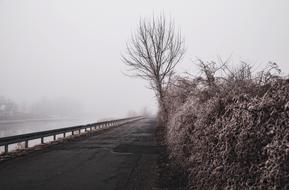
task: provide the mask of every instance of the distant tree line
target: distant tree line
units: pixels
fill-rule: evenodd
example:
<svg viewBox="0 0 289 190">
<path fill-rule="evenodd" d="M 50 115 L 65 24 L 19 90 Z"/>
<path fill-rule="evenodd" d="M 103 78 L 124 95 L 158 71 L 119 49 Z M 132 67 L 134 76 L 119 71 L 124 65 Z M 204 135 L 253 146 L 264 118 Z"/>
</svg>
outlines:
<svg viewBox="0 0 289 190">
<path fill-rule="evenodd" d="M 11 100 L 6 98 L 2 96 L 0 96 L 0 118 L 13 116 L 17 114 L 18 110 L 18 108 L 15 102 L 11 101 Z"/>
<path fill-rule="evenodd" d="M 10 99 L 3 96 L 0 96 L 0 120 L 7 119 L 24 119 L 47 118 L 51 118 L 72 117 L 79 116 L 81 113 L 81 109 L 80 105 L 72 101 L 68 100 L 64 98 L 60 98 L 52 100 L 44 98 L 43 99 L 32 104 L 28 106 L 24 105 L 26 104 L 20 106 L 15 102 Z"/>
</svg>

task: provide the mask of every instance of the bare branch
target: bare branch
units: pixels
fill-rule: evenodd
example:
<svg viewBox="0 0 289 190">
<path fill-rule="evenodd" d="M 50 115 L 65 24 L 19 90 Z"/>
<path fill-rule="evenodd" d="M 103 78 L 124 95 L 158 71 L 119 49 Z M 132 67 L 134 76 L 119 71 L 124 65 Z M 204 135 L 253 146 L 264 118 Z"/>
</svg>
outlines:
<svg viewBox="0 0 289 190">
<path fill-rule="evenodd" d="M 183 56 L 185 51 L 184 48 L 184 44 L 182 38 L 180 34 L 175 32 L 174 22 L 170 21 L 168 23 L 164 16 L 159 16 L 158 18 L 154 18 L 151 20 L 146 20 L 140 19 L 138 27 L 136 33 L 132 35 L 131 41 L 127 45 L 126 56 L 122 55 L 122 61 L 128 65 L 134 76 L 142 78 L 149 81 L 151 87 L 155 92 L 160 104 L 161 108 L 165 109 L 162 104 L 164 96 L 164 90 L 166 89 L 166 85 L 170 82 L 175 66 L 179 63 Z"/>
</svg>

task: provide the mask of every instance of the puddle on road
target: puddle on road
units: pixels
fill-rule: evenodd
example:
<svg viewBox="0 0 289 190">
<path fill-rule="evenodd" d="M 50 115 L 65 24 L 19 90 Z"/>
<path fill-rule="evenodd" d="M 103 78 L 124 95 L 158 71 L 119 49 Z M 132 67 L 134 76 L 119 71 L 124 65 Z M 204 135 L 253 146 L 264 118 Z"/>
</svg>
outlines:
<svg viewBox="0 0 289 190">
<path fill-rule="evenodd" d="M 126 153 L 143 154 L 158 154 L 165 148 L 162 146 L 144 145 L 125 144 L 124 144 L 121 144 L 119 145 L 113 149 L 114 152 L 121 153 Z"/>
<path fill-rule="evenodd" d="M 135 136 L 152 136 L 152 134 L 150 133 L 140 133 L 136 132 L 132 134 Z"/>
</svg>

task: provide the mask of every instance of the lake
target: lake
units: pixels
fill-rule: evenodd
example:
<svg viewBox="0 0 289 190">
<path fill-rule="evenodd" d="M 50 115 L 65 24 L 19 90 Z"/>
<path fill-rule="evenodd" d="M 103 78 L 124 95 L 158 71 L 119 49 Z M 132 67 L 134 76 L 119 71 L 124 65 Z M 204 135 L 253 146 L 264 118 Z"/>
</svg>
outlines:
<svg viewBox="0 0 289 190">
<path fill-rule="evenodd" d="M 80 125 L 97 122 L 98 119 L 92 120 L 94 119 L 47 119 L 43 120 L 26 120 L 6 121 L 0 121 L 0 138 L 3 137 L 11 136 L 29 133 L 42 131 L 54 129 L 62 128 Z"/>
</svg>

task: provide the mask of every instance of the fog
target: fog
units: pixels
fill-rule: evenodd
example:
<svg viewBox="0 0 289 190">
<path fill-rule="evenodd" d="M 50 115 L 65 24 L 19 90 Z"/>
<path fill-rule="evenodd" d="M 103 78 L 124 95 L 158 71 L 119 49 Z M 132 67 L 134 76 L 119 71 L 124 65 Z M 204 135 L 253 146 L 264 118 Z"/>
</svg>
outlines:
<svg viewBox="0 0 289 190">
<path fill-rule="evenodd" d="M 163 14 L 172 19 L 183 35 L 187 50 L 185 56 L 177 68 L 178 73 L 195 72 L 196 68 L 193 63 L 196 57 L 206 60 L 214 60 L 219 56 L 226 58 L 231 57 L 232 62 L 236 63 L 241 60 L 255 65 L 256 69 L 260 68 L 269 61 L 277 62 L 285 74 L 289 72 L 288 66 L 289 62 L 289 0 L 283 0 L 244 0 L 240 1 L 224 0 L 196 0 L 192 1 L 186 0 L 171 1 L 165 0 L 145 0 L 141 1 L 131 0 L 114 1 L 64 0 L 51 0 L 47 1 L 39 0 L 0 0 L 0 95 L 10 99 L 20 105 L 28 105 L 32 107 L 43 100 L 58 102 L 62 99 L 77 105 L 70 108 L 79 109 L 79 114 L 88 115 L 94 115 L 98 118 L 122 117 L 133 110 L 140 111 L 145 108 L 152 112 L 156 112 L 157 108 L 153 92 L 147 88 L 147 82 L 142 80 L 125 76 L 128 68 L 121 61 L 121 53 L 125 53 L 125 44 L 135 30 L 140 18 L 149 18 L 155 15 Z M 78 113 L 74 109 L 73 113 Z"/>
</svg>

